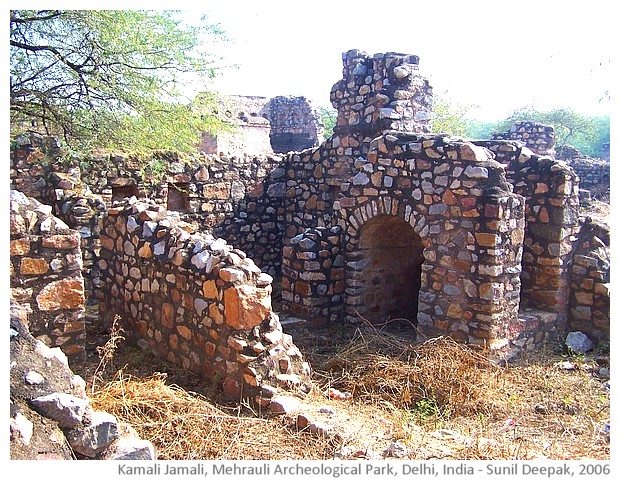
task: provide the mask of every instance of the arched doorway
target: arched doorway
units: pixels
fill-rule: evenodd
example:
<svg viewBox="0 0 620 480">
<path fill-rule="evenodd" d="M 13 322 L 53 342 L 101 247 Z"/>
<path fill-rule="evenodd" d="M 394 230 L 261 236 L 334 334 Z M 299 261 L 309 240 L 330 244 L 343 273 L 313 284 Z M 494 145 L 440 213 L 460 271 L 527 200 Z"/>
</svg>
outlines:
<svg viewBox="0 0 620 480">
<path fill-rule="evenodd" d="M 375 325 L 385 325 L 402 326 L 402 324 L 417 325 L 418 297 L 421 284 L 421 270 L 424 259 L 423 252 L 424 248 L 420 237 L 409 223 L 398 217 L 387 215 L 380 215 L 371 219 L 362 226 L 359 239 L 360 252 L 363 259 L 363 266 L 361 278 L 361 304 L 358 310 L 361 315 Z"/>
</svg>

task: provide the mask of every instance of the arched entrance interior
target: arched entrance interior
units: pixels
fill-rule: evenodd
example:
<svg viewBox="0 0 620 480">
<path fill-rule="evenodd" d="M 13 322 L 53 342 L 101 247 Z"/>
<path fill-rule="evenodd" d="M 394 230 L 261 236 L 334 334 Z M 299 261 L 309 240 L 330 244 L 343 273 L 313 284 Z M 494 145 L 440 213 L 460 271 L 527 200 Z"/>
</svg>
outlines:
<svg viewBox="0 0 620 480">
<path fill-rule="evenodd" d="M 359 247 L 364 260 L 364 265 L 361 277 L 362 291 L 361 290 L 362 301 L 359 313 L 375 325 L 387 325 L 400 326 L 404 324 L 417 325 L 418 297 L 421 284 L 421 270 L 424 259 L 422 240 L 409 223 L 397 216 L 381 215 L 371 219 L 362 226 L 359 239 Z"/>
</svg>

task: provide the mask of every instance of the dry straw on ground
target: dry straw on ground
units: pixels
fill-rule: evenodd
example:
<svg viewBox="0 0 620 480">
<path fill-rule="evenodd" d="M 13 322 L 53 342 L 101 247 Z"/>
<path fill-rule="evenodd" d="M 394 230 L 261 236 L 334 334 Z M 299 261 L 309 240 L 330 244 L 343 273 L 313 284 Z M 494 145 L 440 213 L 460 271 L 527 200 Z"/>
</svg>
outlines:
<svg viewBox="0 0 620 480">
<path fill-rule="evenodd" d="M 324 333 L 319 343 L 316 332 L 296 335 L 296 342 L 314 364 L 316 389 L 307 400 L 321 402 L 321 392 L 330 386 L 353 393 L 353 400 L 331 402 L 338 412 L 371 425 L 382 437 L 403 442 L 408 446 L 410 459 L 521 459 L 544 458 L 561 459 L 609 459 L 609 441 L 601 431 L 609 416 L 609 392 L 591 364 L 583 359 L 571 359 L 576 368 L 569 371 L 557 367 L 564 358 L 558 353 L 550 351 L 528 356 L 506 367 L 495 366 L 485 354 L 447 338 L 434 339 L 418 344 L 379 331 L 341 330 L 336 334 Z M 332 439 L 316 438 L 309 434 L 297 431 L 278 417 L 270 417 L 247 406 L 231 407 L 221 403 L 212 387 L 152 357 L 124 347 L 117 350 L 114 364 L 125 366 L 93 395 L 93 407 L 111 412 L 155 444 L 161 459 L 331 459 L 341 446 Z M 185 390 L 172 382 L 205 395 Z M 326 345 L 325 339 L 335 341 L 334 345 Z M 151 373 L 168 370 L 169 375 Z"/>
</svg>

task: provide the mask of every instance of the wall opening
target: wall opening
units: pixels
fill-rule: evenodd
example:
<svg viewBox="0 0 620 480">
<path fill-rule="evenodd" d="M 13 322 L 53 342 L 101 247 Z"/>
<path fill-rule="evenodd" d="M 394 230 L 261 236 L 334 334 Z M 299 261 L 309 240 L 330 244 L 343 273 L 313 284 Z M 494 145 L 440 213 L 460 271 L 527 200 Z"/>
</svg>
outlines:
<svg viewBox="0 0 620 480">
<path fill-rule="evenodd" d="M 185 212 L 189 210 L 190 207 L 189 202 L 189 183 L 169 183 L 168 188 L 167 209 L 169 210 Z"/>
<path fill-rule="evenodd" d="M 136 195 L 136 198 L 139 198 L 139 190 L 137 185 L 133 184 L 128 185 L 118 186 L 112 186 L 112 202 L 117 201 L 121 201 L 125 198 L 129 198 Z"/>
<path fill-rule="evenodd" d="M 409 223 L 399 217 L 380 215 L 370 220 L 362 227 L 359 241 L 360 251 L 364 259 L 364 265 L 361 277 L 362 289 L 362 304 L 360 313 L 373 324 L 397 327 L 417 325 L 418 297 L 421 285 L 421 272 L 424 259 L 423 253 L 424 247 L 420 237 Z"/>
</svg>

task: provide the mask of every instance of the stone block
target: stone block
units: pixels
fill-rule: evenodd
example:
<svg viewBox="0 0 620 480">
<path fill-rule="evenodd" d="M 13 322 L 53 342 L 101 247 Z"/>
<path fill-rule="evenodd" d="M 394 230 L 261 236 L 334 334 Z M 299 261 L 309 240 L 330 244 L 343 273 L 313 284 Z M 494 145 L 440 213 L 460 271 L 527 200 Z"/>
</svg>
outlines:
<svg viewBox="0 0 620 480">
<path fill-rule="evenodd" d="M 224 293 L 224 311 L 226 324 L 232 328 L 240 330 L 249 329 L 259 324 L 263 321 L 268 318 L 271 312 L 271 288 L 259 288 L 249 285 L 230 286 Z"/>
<path fill-rule="evenodd" d="M 82 279 L 68 278 L 49 283 L 40 291 L 36 298 L 38 308 L 42 311 L 50 311 L 66 309 L 74 309 L 83 308 L 85 303 L 84 290 L 84 284 Z"/>
<path fill-rule="evenodd" d="M 20 266 L 20 273 L 23 275 L 41 275 L 46 273 L 50 269 L 49 265 L 46 259 L 42 258 L 35 258 L 25 257 L 21 259 Z"/>
<path fill-rule="evenodd" d="M 25 255 L 29 253 L 31 248 L 30 241 L 26 236 L 25 238 L 21 238 L 13 240 L 11 240 L 10 245 L 10 256 L 18 256 Z"/>
</svg>

